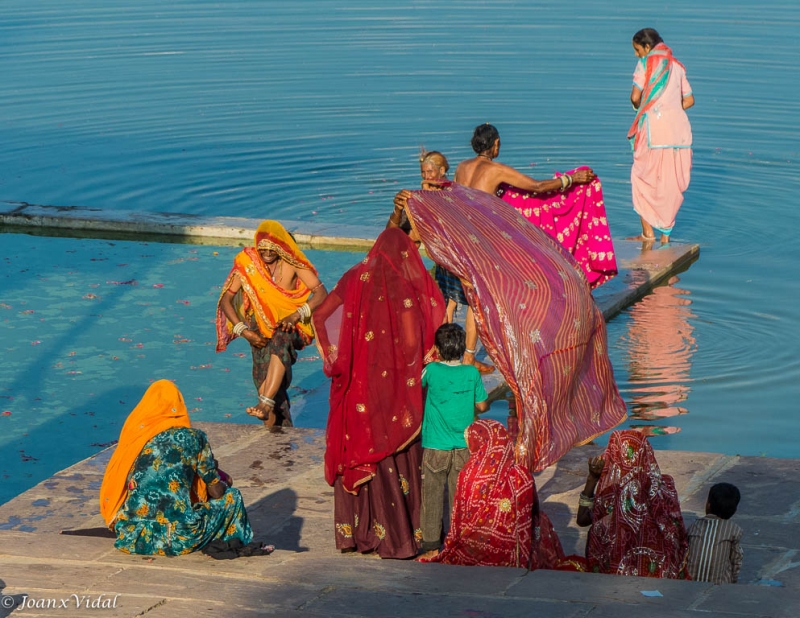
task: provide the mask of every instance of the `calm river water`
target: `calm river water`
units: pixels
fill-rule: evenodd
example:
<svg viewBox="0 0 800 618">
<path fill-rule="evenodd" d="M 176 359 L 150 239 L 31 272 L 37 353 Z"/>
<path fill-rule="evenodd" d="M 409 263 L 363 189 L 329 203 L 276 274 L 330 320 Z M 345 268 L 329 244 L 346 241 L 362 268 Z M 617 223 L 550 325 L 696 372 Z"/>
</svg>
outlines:
<svg viewBox="0 0 800 618">
<path fill-rule="evenodd" d="M 800 420 L 800 295 L 794 256 L 800 149 L 800 5 L 793 0 L 763 2 L 678 0 L 647 5 L 629 0 L 558 2 L 380 2 L 327 0 L 208 2 L 5 0 L 0 18 L 0 201 L 318 221 L 383 223 L 395 190 L 418 185 L 418 146 L 444 151 L 454 164 L 470 155 L 469 140 L 474 125 L 491 121 L 502 134 L 501 160 L 539 178 L 578 164 L 590 164 L 603 180 L 611 229 L 618 239 L 638 232 L 638 219 L 630 206 L 630 148 L 624 137 L 633 115 L 628 100 L 635 60 L 629 39 L 642 26 L 656 27 L 686 67 L 697 103 L 690 113 L 695 139 L 693 178 L 674 233 L 674 240 L 701 243 L 701 259 L 674 281 L 613 320 L 608 330 L 617 377 L 633 416 L 628 424 L 649 426 L 657 448 L 800 457 L 800 442 L 793 437 Z M 7 259 L 0 298 L 10 308 L 2 317 L 7 385 L 24 383 L 29 371 L 49 372 L 57 361 L 15 366 L 16 342 L 10 341 L 20 304 L 41 282 L 9 275 L 24 260 L 19 238 L 0 236 L 0 257 Z M 0 400 L 0 425 L 15 419 L 14 431 L 0 433 L 4 478 L 15 477 L 43 441 L 26 435 L 26 410 Z M 142 393 L 140 376 L 127 374 L 114 387 Z M 119 425 L 91 437 L 93 446 L 115 438 Z M 59 464 L 87 455 L 85 450 L 60 454 Z M 95 273 L 103 286 L 115 277 Z"/>
</svg>

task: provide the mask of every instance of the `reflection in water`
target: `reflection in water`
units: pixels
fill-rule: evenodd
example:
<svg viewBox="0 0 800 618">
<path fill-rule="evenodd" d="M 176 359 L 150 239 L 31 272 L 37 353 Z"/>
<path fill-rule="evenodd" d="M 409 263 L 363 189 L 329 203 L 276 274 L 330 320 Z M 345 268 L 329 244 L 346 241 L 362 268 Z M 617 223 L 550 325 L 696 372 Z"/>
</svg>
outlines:
<svg viewBox="0 0 800 618">
<path fill-rule="evenodd" d="M 667 285 L 654 289 L 652 293 L 631 307 L 629 331 L 623 341 L 629 373 L 629 387 L 624 394 L 631 410 L 631 420 L 652 421 L 686 414 L 689 410 L 679 405 L 687 399 L 689 392 L 691 357 L 697 346 L 689 319 L 694 317 L 689 308 L 691 302 L 688 291 L 675 287 L 680 279 L 676 276 L 671 278 Z M 650 425 L 630 425 L 650 436 L 672 434 L 681 431 L 678 427 Z"/>
<path fill-rule="evenodd" d="M 630 429 L 636 430 L 648 437 L 660 436 L 674 434 L 680 432 L 680 427 L 668 426 L 642 425 L 630 425 Z"/>
</svg>

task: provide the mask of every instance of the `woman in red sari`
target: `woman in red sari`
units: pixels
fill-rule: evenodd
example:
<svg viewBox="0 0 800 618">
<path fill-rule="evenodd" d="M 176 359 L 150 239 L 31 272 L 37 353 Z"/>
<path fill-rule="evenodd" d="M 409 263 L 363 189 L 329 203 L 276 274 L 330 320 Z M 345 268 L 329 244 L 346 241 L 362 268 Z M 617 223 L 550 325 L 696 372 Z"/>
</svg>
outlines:
<svg viewBox="0 0 800 618">
<path fill-rule="evenodd" d="M 341 550 L 376 551 L 382 558 L 408 558 L 416 555 L 421 531 L 419 526 L 421 449 L 419 438 L 423 409 L 421 377 L 425 354 L 433 347 L 435 329 L 443 322 L 445 307 L 443 296 L 425 268 L 415 244 L 398 228 L 383 231 L 364 260 L 348 271 L 314 314 L 314 325 L 326 375 L 332 379 L 325 459 L 325 480 L 334 487 L 336 547 Z"/>
<path fill-rule="evenodd" d="M 578 569 L 610 574 L 679 579 L 688 579 L 687 564 L 688 540 L 673 479 L 668 475 L 661 475 L 652 447 L 646 437 L 635 429 L 612 432 L 604 457 L 590 459 L 586 486 L 580 497 L 577 523 L 583 526 L 591 524 L 586 550 L 586 561 L 570 560 Z"/>
<path fill-rule="evenodd" d="M 459 475 L 450 528 L 442 551 L 436 556 L 420 561 L 464 565 L 505 566 L 528 568 L 553 568 L 563 557 L 562 548 L 547 516 L 540 511 L 533 478 L 526 468 L 515 463 L 513 449 L 505 427 L 496 420 L 480 419 L 467 428 L 466 435 L 470 457 Z"/>
</svg>

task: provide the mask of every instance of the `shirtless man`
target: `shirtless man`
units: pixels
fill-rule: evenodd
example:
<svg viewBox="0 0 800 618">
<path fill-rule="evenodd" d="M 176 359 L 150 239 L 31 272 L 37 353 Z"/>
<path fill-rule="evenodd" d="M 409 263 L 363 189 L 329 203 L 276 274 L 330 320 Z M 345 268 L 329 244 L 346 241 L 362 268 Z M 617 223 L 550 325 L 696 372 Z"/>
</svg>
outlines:
<svg viewBox="0 0 800 618">
<path fill-rule="evenodd" d="M 313 330 L 310 324 L 310 316 L 328 294 L 315 269 L 280 223 L 266 220 L 258 229 L 255 236 L 255 247 L 247 247 L 237 254 L 219 300 L 217 318 L 218 352 L 224 350 L 233 338 L 242 337 L 250 343 L 253 360 L 253 377 L 258 394 L 259 404 L 247 409 L 247 413 L 263 421 L 270 431 L 278 431 L 281 426 L 291 426 L 290 404 L 287 389 L 291 382 L 291 368 L 297 357 L 297 352 L 313 340 Z"/>
<path fill-rule="evenodd" d="M 489 193 L 494 194 L 503 182 L 523 190 L 536 193 L 564 190 L 573 184 L 589 184 L 597 177 L 591 169 L 584 169 L 569 175 L 564 175 L 554 179 L 539 181 L 522 173 L 511 167 L 494 161 L 500 154 L 500 139 L 498 131 L 493 125 L 486 123 L 475 128 L 471 144 L 477 156 L 459 163 L 453 180 L 460 184 Z"/>
</svg>

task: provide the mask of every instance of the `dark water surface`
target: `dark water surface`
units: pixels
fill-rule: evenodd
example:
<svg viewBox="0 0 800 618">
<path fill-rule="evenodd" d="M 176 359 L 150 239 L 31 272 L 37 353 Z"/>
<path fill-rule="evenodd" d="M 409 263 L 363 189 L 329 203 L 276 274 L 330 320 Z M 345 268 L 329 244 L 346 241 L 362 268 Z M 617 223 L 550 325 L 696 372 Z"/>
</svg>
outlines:
<svg viewBox="0 0 800 618">
<path fill-rule="evenodd" d="M 639 27 L 656 27 L 686 67 L 698 104 L 689 111 L 695 138 L 693 178 L 674 233 L 675 240 L 701 243 L 701 258 L 685 274 L 609 323 L 609 336 L 617 377 L 633 416 L 628 424 L 649 426 L 657 447 L 785 457 L 800 457 L 800 441 L 793 439 L 800 417 L 800 290 L 795 277 L 800 134 L 799 4 L 795 2 L 663 2 L 647 6 L 627 0 L 571 3 L 318 1 L 162 2 L 36 1 L 6 0 L 0 13 L 0 200 L 119 209 L 380 224 L 384 222 L 394 191 L 418 183 L 418 144 L 445 152 L 454 164 L 470 155 L 469 138 L 476 123 L 493 122 L 502 135 L 501 160 L 539 178 L 578 164 L 590 164 L 602 178 L 613 236 L 620 238 L 639 231 L 630 201 L 630 149 L 624 137 L 633 115 L 628 100 L 635 60 L 629 39 Z M 6 258 L 0 301 L 14 308 L 0 312 L 3 358 L 0 388 L 39 383 L 32 372 L 58 389 L 71 389 L 50 367 L 67 359 L 23 357 L 15 324 L 21 300 L 37 297 L 38 278 L 17 277 L 25 244 L 20 237 L 0 236 L 0 258 Z M 47 413 L 0 402 L 0 454 L 30 467 L 47 442 L 22 435 Z M 103 378 L 82 374 L 96 394 L 142 390 L 142 373 L 103 374 Z M 218 270 L 212 270 L 197 302 L 211 303 Z M 56 263 L 37 257 L 37 277 L 47 277 Z M 38 252 L 74 250 L 65 245 L 35 243 Z M 91 439 L 98 444 L 115 438 L 108 426 Z M 99 244 L 80 247 L 88 261 Z M 329 273 L 341 272 L 348 264 L 335 260 Z M 115 280 L 110 272 L 97 272 L 98 281 Z M 188 367 L 205 363 L 186 357 Z"/>
</svg>

